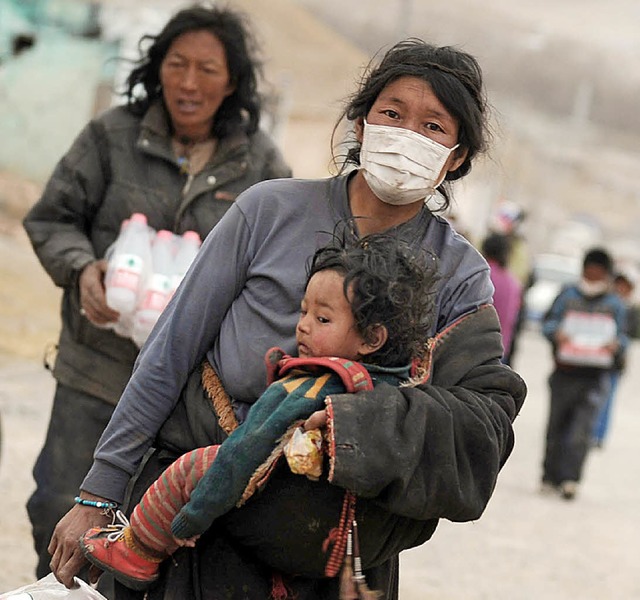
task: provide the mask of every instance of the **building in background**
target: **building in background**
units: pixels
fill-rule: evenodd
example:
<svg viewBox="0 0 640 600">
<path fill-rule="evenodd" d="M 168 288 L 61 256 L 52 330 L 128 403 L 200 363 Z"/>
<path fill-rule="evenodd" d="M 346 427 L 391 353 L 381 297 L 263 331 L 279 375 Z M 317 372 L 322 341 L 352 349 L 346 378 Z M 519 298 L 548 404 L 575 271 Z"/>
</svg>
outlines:
<svg viewBox="0 0 640 600">
<path fill-rule="evenodd" d="M 4 141 L 0 146 L 0 169 L 15 172 L 34 181 L 42 181 L 48 177 L 52 168 L 82 127 L 93 114 L 105 107 L 103 90 L 110 87 L 113 76 L 113 62 L 109 60 L 118 52 L 118 44 L 104 39 L 100 36 L 99 4 L 67 0 L 0 0 L 0 138 Z"/>
</svg>

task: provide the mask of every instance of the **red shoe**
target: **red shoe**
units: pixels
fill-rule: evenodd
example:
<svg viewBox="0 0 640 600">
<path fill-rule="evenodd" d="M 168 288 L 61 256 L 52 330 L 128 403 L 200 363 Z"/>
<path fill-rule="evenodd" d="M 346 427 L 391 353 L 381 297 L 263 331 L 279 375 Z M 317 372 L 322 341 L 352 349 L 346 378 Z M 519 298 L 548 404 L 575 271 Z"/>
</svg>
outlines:
<svg viewBox="0 0 640 600">
<path fill-rule="evenodd" d="M 163 559 L 150 556 L 136 541 L 126 518 L 119 510 L 116 514 L 121 523 L 113 524 L 103 528 L 93 528 L 86 532 L 80 539 L 80 546 L 86 558 L 93 564 L 105 571 L 112 573 L 116 580 L 133 590 L 144 590 L 158 578 L 159 566 Z"/>
</svg>

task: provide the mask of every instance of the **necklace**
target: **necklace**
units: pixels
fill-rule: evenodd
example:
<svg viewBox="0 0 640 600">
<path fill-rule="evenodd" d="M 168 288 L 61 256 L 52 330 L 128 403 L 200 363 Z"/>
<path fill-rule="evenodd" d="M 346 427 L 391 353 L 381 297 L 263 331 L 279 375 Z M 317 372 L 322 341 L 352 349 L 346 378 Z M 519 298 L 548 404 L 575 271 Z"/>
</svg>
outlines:
<svg viewBox="0 0 640 600">
<path fill-rule="evenodd" d="M 200 172 L 209 160 L 215 150 L 216 144 L 216 140 L 210 137 L 199 140 L 194 140 L 184 137 L 172 138 L 172 144 L 176 160 L 180 168 L 180 173 L 192 176 Z"/>
</svg>

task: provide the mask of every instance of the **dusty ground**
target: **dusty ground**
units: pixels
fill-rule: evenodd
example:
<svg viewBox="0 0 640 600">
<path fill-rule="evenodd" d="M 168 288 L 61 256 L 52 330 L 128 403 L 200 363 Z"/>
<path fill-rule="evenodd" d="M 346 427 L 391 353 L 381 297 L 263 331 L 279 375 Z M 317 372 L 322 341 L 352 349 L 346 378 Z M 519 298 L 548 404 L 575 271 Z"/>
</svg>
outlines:
<svg viewBox="0 0 640 600">
<path fill-rule="evenodd" d="M 24 506 L 33 485 L 30 472 L 37 452 L 43 441 L 53 393 L 53 379 L 42 366 L 41 356 L 46 345 L 55 341 L 58 328 L 57 308 L 59 293 L 42 271 L 17 221 L 13 218 L 3 217 L 0 221 L 0 416 L 2 420 L 2 443 L 0 459 L 0 540 L 0 592 L 28 583 L 34 579 L 35 558 L 30 539 L 30 532 Z M 7 177 L 0 177 L 0 185 L 6 190 Z"/>
</svg>

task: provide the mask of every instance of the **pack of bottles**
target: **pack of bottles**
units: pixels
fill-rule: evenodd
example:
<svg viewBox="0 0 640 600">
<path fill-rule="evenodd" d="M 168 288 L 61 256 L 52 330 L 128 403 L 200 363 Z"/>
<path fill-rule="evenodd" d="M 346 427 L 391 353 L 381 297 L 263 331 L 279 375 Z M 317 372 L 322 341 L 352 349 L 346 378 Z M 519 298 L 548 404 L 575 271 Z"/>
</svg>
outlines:
<svg viewBox="0 0 640 600">
<path fill-rule="evenodd" d="M 557 353 L 557 361 L 568 365 L 609 369 L 613 366 L 615 356 L 612 345 L 615 341 L 617 336 L 617 326 L 614 318 L 611 314 L 570 310 L 565 315 L 560 326 L 567 339 L 559 346 Z"/>
<path fill-rule="evenodd" d="M 198 232 L 188 231 L 179 236 L 167 230 L 156 231 L 148 225 L 146 216 L 141 213 L 135 213 L 123 222 L 118 238 L 107 252 L 108 265 L 105 279 L 106 301 L 109 306 L 120 313 L 119 320 L 111 326 L 117 334 L 132 339 L 139 348 L 143 345 L 161 314 L 178 287 L 199 249 L 201 242 Z"/>
</svg>

